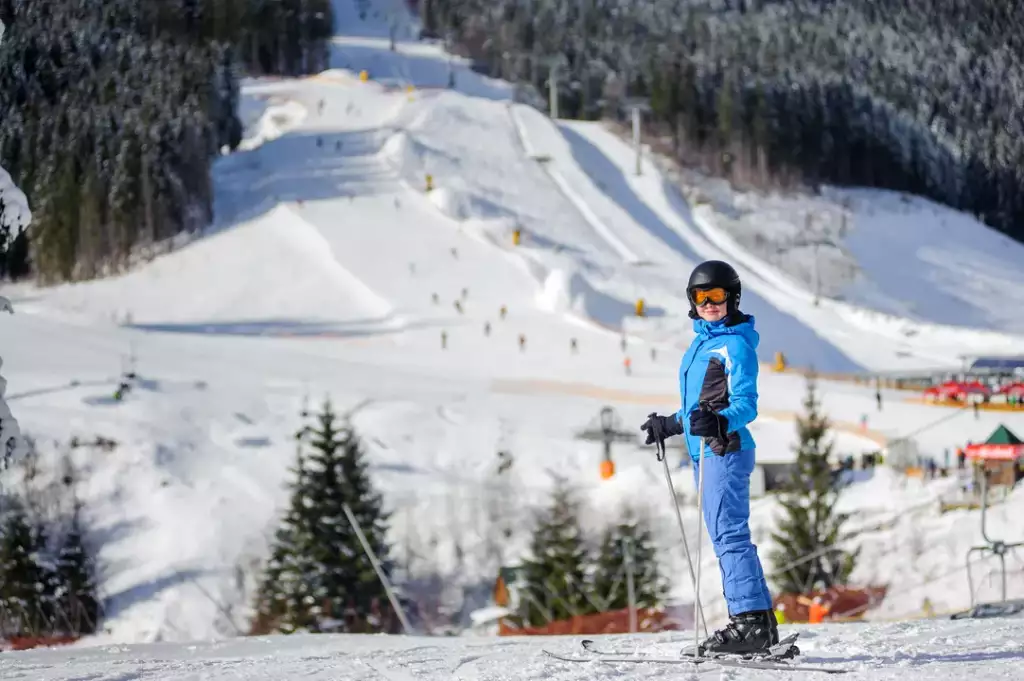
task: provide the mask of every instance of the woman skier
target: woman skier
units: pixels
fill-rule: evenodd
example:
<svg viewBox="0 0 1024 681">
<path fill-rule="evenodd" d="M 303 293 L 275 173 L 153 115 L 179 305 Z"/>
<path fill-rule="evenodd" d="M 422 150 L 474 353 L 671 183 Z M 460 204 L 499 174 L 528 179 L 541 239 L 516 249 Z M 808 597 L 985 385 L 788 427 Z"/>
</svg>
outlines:
<svg viewBox="0 0 1024 681">
<path fill-rule="evenodd" d="M 688 278 L 687 293 L 696 336 L 682 359 L 679 374 L 682 409 L 670 416 L 651 415 L 641 428 L 647 431 L 647 444 L 654 444 L 657 437 L 685 434 L 687 447 L 694 464 L 695 482 L 700 467 L 704 467 L 703 516 L 717 556 L 730 618 L 729 624 L 711 635 L 701 646 L 701 653 L 753 653 L 765 651 L 780 640 L 765 576 L 749 528 L 749 483 L 755 460 L 755 442 L 746 426 L 756 418 L 758 361 L 756 351 L 759 341 L 753 317 L 740 312 L 741 284 L 737 272 L 726 262 L 706 261 L 697 266 Z M 706 441 L 705 459 L 700 460 L 701 439 Z"/>
</svg>

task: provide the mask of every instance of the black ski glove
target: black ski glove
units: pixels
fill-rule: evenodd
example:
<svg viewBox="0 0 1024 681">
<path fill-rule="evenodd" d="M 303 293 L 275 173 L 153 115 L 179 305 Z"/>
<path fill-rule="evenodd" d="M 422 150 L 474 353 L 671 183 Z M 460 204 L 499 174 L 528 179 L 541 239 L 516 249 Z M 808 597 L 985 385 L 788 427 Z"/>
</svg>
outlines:
<svg viewBox="0 0 1024 681">
<path fill-rule="evenodd" d="M 706 404 L 702 404 L 699 409 L 689 413 L 691 435 L 706 438 L 717 438 L 725 444 L 728 426 L 728 419 L 716 413 Z"/>
<path fill-rule="evenodd" d="M 645 444 L 649 445 L 655 443 L 659 438 L 663 440 L 671 436 L 683 434 L 683 430 L 682 426 L 675 417 L 675 415 L 666 416 L 662 416 L 652 413 L 647 420 L 641 427 L 641 431 L 647 431 L 647 436 Z"/>
</svg>

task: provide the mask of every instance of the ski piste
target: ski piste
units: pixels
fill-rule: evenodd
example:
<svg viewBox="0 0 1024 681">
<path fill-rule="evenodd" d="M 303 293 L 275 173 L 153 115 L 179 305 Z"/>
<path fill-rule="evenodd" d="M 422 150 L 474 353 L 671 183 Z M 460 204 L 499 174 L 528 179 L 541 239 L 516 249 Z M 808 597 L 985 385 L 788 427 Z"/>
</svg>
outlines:
<svg viewBox="0 0 1024 681">
<path fill-rule="evenodd" d="M 545 654 L 565 662 L 585 662 L 600 661 L 612 663 L 624 662 L 635 663 L 646 662 L 656 664 L 711 665 L 711 670 L 716 667 L 726 667 L 781 671 L 798 671 L 837 674 L 846 673 L 850 670 L 789 663 L 781 661 L 798 653 L 793 644 L 799 634 L 794 634 L 787 637 L 771 648 L 764 657 L 747 659 L 734 655 L 724 655 L 696 657 L 686 651 L 679 657 L 663 657 L 597 649 L 593 640 L 583 640 L 582 645 L 588 655 L 574 656 L 559 654 L 544 649 Z"/>
</svg>

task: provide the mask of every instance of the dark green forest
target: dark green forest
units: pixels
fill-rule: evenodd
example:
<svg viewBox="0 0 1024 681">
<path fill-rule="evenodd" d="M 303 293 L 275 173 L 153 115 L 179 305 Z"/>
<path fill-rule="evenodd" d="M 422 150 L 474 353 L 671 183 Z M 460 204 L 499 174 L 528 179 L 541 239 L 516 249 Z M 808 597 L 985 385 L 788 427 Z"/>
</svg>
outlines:
<svg viewBox="0 0 1024 681">
<path fill-rule="evenodd" d="M 820 183 L 868 186 L 916 193 L 969 213 L 1010 236 L 1024 241 L 1024 3 L 1014 0 L 624 0 L 418 0 L 426 31 L 445 40 L 451 48 L 478 60 L 486 72 L 545 90 L 553 68 L 560 87 L 559 108 L 562 117 L 625 119 L 633 96 L 650 103 L 646 132 L 666 141 L 661 148 L 682 162 L 754 187 L 816 186 Z"/>
<path fill-rule="evenodd" d="M 31 235 L 31 266 L 42 282 L 87 278 L 124 268 L 133 249 L 208 225 L 212 217 L 211 163 L 221 150 L 237 147 L 241 132 L 236 110 L 240 75 L 295 75 L 322 70 L 327 64 L 327 38 L 333 33 L 330 0 L 0 0 L 0 18 L 5 28 L 0 53 L 0 162 L 29 198 L 34 218 L 30 232 L 1 234 L 0 276 L 26 274 L 26 236 Z"/>
</svg>

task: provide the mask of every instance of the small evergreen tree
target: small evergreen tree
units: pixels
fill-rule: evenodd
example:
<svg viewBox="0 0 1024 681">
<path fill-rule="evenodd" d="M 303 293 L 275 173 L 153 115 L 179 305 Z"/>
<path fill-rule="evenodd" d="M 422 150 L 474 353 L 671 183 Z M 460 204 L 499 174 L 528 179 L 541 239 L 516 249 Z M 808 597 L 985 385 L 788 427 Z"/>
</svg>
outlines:
<svg viewBox="0 0 1024 681">
<path fill-rule="evenodd" d="M 51 574 L 45 559 L 46 537 L 41 528 L 34 525 L 28 515 L 23 503 L 15 497 L 6 494 L 0 501 L 3 505 L 3 517 L 0 523 L 0 626 L 2 634 L 39 635 L 49 629 L 50 611 L 47 600 L 49 587 L 52 583 Z"/>
<path fill-rule="evenodd" d="M 524 597 L 521 604 L 520 621 L 529 626 L 536 626 L 578 615 L 596 612 L 585 591 L 588 587 L 587 572 L 589 557 L 579 519 L 579 504 L 570 488 L 560 480 L 553 490 L 549 507 L 538 517 L 530 545 L 532 558 L 524 561 L 522 572 Z"/>
<path fill-rule="evenodd" d="M 291 490 L 290 506 L 279 527 L 258 596 L 253 632 L 278 630 L 283 632 L 337 630 L 352 632 L 394 631 L 395 620 L 386 609 L 386 594 L 345 513 L 344 506 L 348 506 L 386 573 L 392 568 L 385 536 L 387 529 L 382 497 L 374 491 L 360 441 L 349 424 L 339 422 L 329 402 L 325 403 L 314 428 L 305 427 L 298 433 L 299 449 Z"/>
<path fill-rule="evenodd" d="M 834 510 L 838 499 L 829 462 L 833 443 L 825 441 L 830 427 L 827 418 L 821 414 L 813 376 L 807 383 L 807 395 L 804 401 L 805 415 L 797 418 L 797 430 L 799 441 L 793 474 L 779 498 L 783 511 L 777 531 L 771 535 L 777 547 L 771 554 L 772 563 L 780 567 L 829 548 L 835 548 L 842 537 L 842 527 L 848 516 Z M 777 585 L 784 593 L 800 593 L 846 583 L 855 563 L 857 552 L 844 552 L 837 549 L 825 552 L 784 571 L 777 579 Z"/>
<path fill-rule="evenodd" d="M 628 607 L 627 572 L 627 550 L 631 552 L 635 599 L 638 608 L 657 608 L 663 603 L 668 591 L 668 586 L 659 569 L 652 533 L 645 519 L 637 517 L 631 509 L 627 507 L 620 522 L 607 528 L 603 535 L 596 560 L 596 567 L 592 582 L 592 591 L 599 602 L 604 603 L 607 610 L 620 610 Z"/>
<path fill-rule="evenodd" d="M 95 565 L 87 545 L 81 517 L 81 504 L 76 500 L 68 528 L 56 553 L 53 580 L 53 598 L 57 611 L 55 618 L 57 627 L 66 629 L 67 633 L 78 635 L 95 633 L 101 613 Z"/>
</svg>

